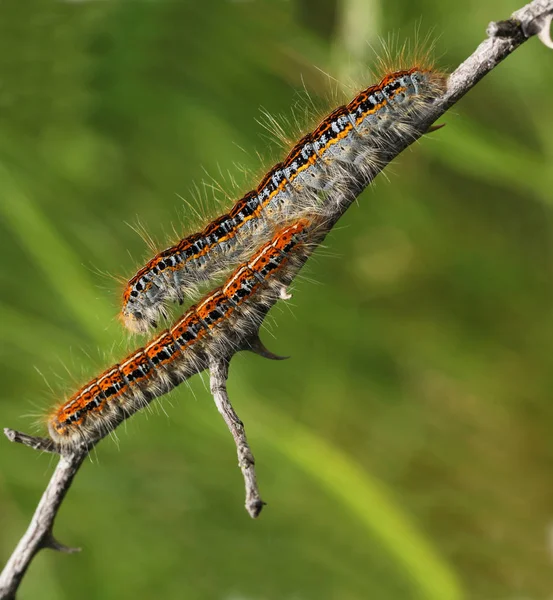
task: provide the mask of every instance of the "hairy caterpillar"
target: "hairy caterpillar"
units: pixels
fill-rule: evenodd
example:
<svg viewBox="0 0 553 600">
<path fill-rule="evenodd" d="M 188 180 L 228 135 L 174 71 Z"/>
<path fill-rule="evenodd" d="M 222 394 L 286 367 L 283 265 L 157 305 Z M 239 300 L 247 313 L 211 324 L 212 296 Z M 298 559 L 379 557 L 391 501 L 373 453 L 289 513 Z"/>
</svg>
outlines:
<svg viewBox="0 0 553 600">
<path fill-rule="evenodd" d="M 282 228 L 245 263 L 238 267 L 221 287 L 216 289 L 187 311 L 174 325 L 84 386 L 50 415 L 47 423 L 50 436 L 62 448 L 91 443 L 103 437 L 131 415 L 148 405 L 152 400 L 166 393 L 195 373 L 194 366 L 200 356 L 217 353 L 218 349 L 228 347 L 228 331 L 238 329 L 244 333 L 254 333 L 262 322 L 264 314 L 259 309 L 282 295 L 293 274 L 294 268 L 305 254 L 317 228 L 316 222 L 302 219 Z"/>
<path fill-rule="evenodd" d="M 304 136 L 293 148 L 285 159 L 270 169 L 256 189 L 249 192 L 227 213 L 215 219 L 200 232 L 191 235 L 153 257 L 125 286 L 121 316 L 124 325 L 133 332 L 144 332 L 157 325 L 159 317 L 165 315 L 164 304 L 168 301 L 183 301 L 185 296 L 193 296 L 201 283 L 232 267 L 245 258 L 245 248 L 256 247 L 268 239 L 277 224 L 305 217 L 312 218 L 321 212 L 324 200 L 337 190 L 346 190 L 353 177 L 380 163 L 395 134 L 406 134 L 416 114 L 444 90 L 445 76 L 429 67 L 414 66 L 387 75 L 377 84 L 365 89 L 346 105 L 338 107 L 323 120 L 314 131 Z"/>
</svg>

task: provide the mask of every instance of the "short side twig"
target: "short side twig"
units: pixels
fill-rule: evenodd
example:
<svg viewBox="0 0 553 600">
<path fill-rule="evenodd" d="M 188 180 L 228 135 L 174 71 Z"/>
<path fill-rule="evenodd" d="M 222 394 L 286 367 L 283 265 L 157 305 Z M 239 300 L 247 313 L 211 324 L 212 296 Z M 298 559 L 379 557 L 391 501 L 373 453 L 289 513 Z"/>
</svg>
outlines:
<svg viewBox="0 0 553 600">
<path fill-rule="evenodd" d="M 59 454 L 59 450 L 51 439 L 33 436 L 8 428 L 4 428 L 4 433 L 9 441 L 25 445 L 39 451 L 44 452 Z"/>
<path fill-rule="evenodd" d="M 248 512 L 253 519 L 258 517 L 265 503 L 261 499 L 257 484 L 254 457 L 247 441 L 244 425 L 236 413 L 230 401 L 227 390 L 227 383 L 229 363 L 227 359 L 221 359 L 211 358 L 209 362 L 210 382 L 210 389 L 217 407 L 233 437 L 237 449 L 238 463 L 243 475 L 245 485 L 246 497 L 245 505 Z"/>
</svg>

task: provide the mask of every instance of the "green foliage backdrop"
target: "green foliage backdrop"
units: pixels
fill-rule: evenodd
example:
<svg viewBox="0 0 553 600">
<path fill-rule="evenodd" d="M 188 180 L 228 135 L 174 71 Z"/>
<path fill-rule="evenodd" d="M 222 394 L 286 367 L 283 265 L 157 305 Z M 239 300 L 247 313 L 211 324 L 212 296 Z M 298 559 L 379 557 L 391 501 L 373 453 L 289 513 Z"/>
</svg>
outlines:
<svg viewBox="0 0 553 600">
<path fill-rule="evenodd" d="M 500 66 L 446 116 L 447 127 L 415 145 L 363 194 L 295 285 L 293 301 L 275 309 L 263 336 L 273 350 L 293 357 L 280 364 L 240 354 L 232 364 L 230 391 L 253 445 L 266 510 L 256 523 L 247 517 L 233 443 L 200 377 L 175 391 L 149 414 L 138 415 L 98 448 L 73 485 L 55 526 L 60 540 L 84 549 L 75 557 L 41 552 L 21 586 L 21 599 L 133 599 L 308 600 L 407 599 L 546 600 L 552 594 L 553 418 L 553 212 L 553 55 L 533 39 Z M 130 226 L 139 223 L 163 246 L 196 223 L 194 186 L 215 178 L 231 198 L 253 186 L 259 173 L 281 152 L 259 123 L 260 109 L 289 116 L 304 86 L 319 105 L 332 95 L 330 75 L 365 86 L 379 36 L 407 38 L 433 30 L 439 65 L 452 69 L 474 49 L 490 20 L 506 17 L 520 5 L 513 0 L 445 2 L 439 0 L 101 1 L 3 0 L 0 11 L 0 424 L 30 431 L 48 406 L 135 346 L 116 321 L 120 287 L 112 275 L 128 275 L 149 255 L 146 245 Z M 0 561 L 7 559 L 28 521 L 53 468 L 53 459 L 0 440 Z"/>
</svg>

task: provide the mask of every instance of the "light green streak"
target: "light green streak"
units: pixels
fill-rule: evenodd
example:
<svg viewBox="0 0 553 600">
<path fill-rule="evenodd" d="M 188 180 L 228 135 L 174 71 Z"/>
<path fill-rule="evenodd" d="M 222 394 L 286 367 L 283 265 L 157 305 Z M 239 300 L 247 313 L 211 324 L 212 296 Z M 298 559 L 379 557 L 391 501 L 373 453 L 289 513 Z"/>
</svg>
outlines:
<svg viewBox="0 0 553 600">
<path fill-rule="evenodd" d="M 291 461 L 306 472 L 356 516 L 370 534 L 375 537 L 406 572 L 418 589 L 419 597 L 430 600 L 461 600 L 464 596 L 457 578 L 448 565 L 437 553 L 396 502 L 384 485 L 374 478 L 349 457 L 321 436 L 315 435 L 306 428 L 282 415 L 256 404 L 248 406 L 248 412 L 253 414 L 251 421 L 255 423 L 255 436 L 271 444 Z"/>
<path fill-rule="evenodd" d="M 0 329 L 0 341 L 11 348 L 16 348 L 29 353 L 34 352 L 40 357 L 50 353 L 57 353 L 62 347 L 78 345 L 79 341 L 77 336 L 42 319 L 18 312 L 12 308 L 0 303 L 0 321 L 2 325 Z M 30 339 L 39 340 L 39 344 L 28 343 Z"/>
<path fill-rule="evenodd" d="M 92 284 L 86 279 L 84 267 L 78 263 L 75 254 L 63 240 L 45 216 L 23 191 L 8 171 L 0 164 L 0 187 L 2 198 L 0 205 L 0 213 L 19 239 L 22 246 L 32 258 L 37 266 L 44 272 L 52 287 L 85 331 L 100 344 L 106 343 L 112 339 L 106 331 L 106 323 L 113 321 L 113 313 L 107 303 L 99 300 Z"/>
<path fill-rule="evenodd" d="M 427 140 L 420 146 L 426 154 L 430 154 L 441 163 L 460 173 L 467 174 L 495 186 L 503 184 L 507 187 L 512 187 L 523 193 L 533 193 L 543 202 L 548 205 L 552 205 L 553 174 L 548 164 L 539 156 L 533 155 L 527 148 L 523 153 L 518 145 L 508 138 L 468 122 L 454 121 L 449 131 L 445 129 L 435 135 L 436 139 Z"/>
<path fill-rule="evenodd" d="M 370 54 L 371 46 L 377 39 L 380 30 L 382 10 L 380 0 L 342 0 L 337 6 L 338 16 L 335 36 L 332 48 L 332 56 L 333 72 L 336 76 L 338 81 L 349 83 L 360 80 L 362 75 L 366 76 L 367 66 L 367 59 Z"/>
</svg>

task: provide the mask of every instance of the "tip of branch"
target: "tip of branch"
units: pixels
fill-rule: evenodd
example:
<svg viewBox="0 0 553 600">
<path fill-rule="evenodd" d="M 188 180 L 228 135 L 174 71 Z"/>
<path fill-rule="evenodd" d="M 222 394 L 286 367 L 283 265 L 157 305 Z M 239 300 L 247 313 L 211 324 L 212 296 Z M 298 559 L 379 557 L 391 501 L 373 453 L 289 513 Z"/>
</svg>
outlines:
<svg viewBox="0 0 553 600">
<path fill-rule="evenodd" d="M 260 514 L 262 510 L 266 503 L 259 498 L 250 501 L 246 503 L 246 509 L 249 514 L 251 518 L 256 519 Z"/>
<path fill-rule="evenodd" d="M 9 441 L 14 442 L 16 441 L 16 434 L 17 432 L 9 428 L 4 428 L 3 431 L 4 435 L 6 436 Z"/>
<path fill-rule="evenodd" d="M 51 439 L 33 436 L 8 428 L 4 428 L 4 434 L 9 441 L 25 445 L 39 451 L 59 454 L 59 450 Z"/>
<path fill-rule="evenodd" d="M 71 547 L 65 545 L 59 542 L 54 538 L 52 534 L 48 535 L 43 544 L 43 548 L 48 548 L 64 553 L 71 554 L 76 553 L 81 551 L 81 548 Z"/>
<path fill-rule="evenodd" d="M 256 335 L 249 340 L 246 350 L 250 351 L 258 355 L 271 360 L 285 360 L 289 358 L 288 356 L 281 356 L 274 353 L 267 349 L 259 337 L 259 335 Z"/>
<path fill-rule="evenodd" d="M 431 126 L 426 130 L 425 135 L 439 130 L 446 126 L 446 123 L 441 123 L 443 124 L 433 125 Z"/>
</svg>

